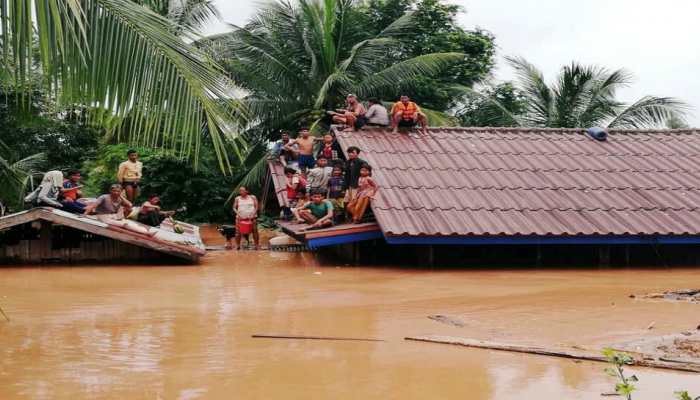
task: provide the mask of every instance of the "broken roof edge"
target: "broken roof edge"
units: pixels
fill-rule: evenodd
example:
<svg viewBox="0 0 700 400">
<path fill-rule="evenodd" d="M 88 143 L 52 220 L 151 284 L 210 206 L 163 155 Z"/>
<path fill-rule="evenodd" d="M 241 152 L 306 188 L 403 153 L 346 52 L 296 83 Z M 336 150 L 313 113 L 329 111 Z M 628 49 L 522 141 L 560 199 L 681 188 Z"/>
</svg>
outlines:
<svg viewBox="0 0 700 400">
<path fill-rule="evenodd" d="M 123 242 L 140 247 L 166 254 L 197 263 L 200 257 L 206 254 L 206 250 L 202 247 L 174 242 L 145 235 L 126 229 L 110 225 L 96 219 L 71 214 L 61 210 L 47 207 L 39 207 L 0 217 L 0 230 L 8 229 L 20 225 L 39 220 L 43 220 Z M 197 237 L 200 235 L 197 228 Z"/>
</svg>

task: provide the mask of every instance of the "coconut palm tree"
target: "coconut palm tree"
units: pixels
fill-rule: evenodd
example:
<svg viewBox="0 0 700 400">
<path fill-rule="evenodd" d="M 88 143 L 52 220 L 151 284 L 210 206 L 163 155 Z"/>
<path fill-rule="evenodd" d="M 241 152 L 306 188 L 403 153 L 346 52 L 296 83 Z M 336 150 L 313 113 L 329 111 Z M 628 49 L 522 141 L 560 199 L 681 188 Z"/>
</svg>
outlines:
<svg viewBox="0 0 700 400">
<path fill-rule="evenodd" d="M 234 26 L 232 32 L 212 37 L 201 43 L 212 51 L 217 59 L 230 73 L 235 82 L 247 92 L 246 102 L 255 126 L 268 131 L 300 123 L 317 121 L 325 110 L 335 108 L 349 92 L 361 97 L 376 96 L 400 88 L 410 91 L 416 84 L 416 78 L 435 74 L 455 62 L 463 61 L 463 55 L 455 53 L 427 54 L 389 66 L 386 57 L 398 48 L 398 38 L 410 33 L 414 26 L 411 15 L 402 16 L 377 35 L 369 36 L 363 29 L 355 10 L 356 0 L 281 0 L 264 6 L 246 26 Z M 434 113 L 432 121 L 446 124 Z"/>
<path fill-rule="evenodd" d="M 202 8 L 175 7 L 173 17 L 185 18 L 190 24 L 179 25 L 136 2 L 117 0 L 0 0 L 0 78 L 11 81 L 14 87 L 26 93 L 31 93 L 30 77 L 38 65 L 47 91 L 60 106 L 80 105 L 90 110 L 86 113 L 88 122 L 104 126 L 117 135 L 122 135 L 135 144 L 174 149 L 183 157 L 196 155 L 204 135 L 210 137 L 223 166 L 229 161 L 224 155 L 226 138 L 235 136 L 242 113 L 239 104 L 232 100 L 233 85 L 224 72 L 207 54 L 188 43 L 198 37 L 193 30 L 202 20 Z M 190 0 L 179 4 L 194 4 Z M 33 52 L 38 47 L 38 58 Z"/>
<path fill-rule="evenodd" d="M 39 169 L 46 161 L 44 153 L 39 153 L 32 155 L 20 160 L 16 160 L 14 156 L 14 152 L 0 140 L 0 181 L 3 183 L 0 186 L 0 217 L 4 212 L 5 206 L 15 208 L 21 204 L 26 188 L 29 184 L 32 177 L 39 173 Z"/>
<path fill-rule="evenodd" d="M 573 63 L 563 68 L 553 84 L 547 84 L 541 71 L 524 59 L 518 57 L 506 59 L 515 70 L 517 77 L 516 87 L 526 100 L 527 108 L 523 115 L 512 115 L 519 125 L 529 126 L 576 128 L 598 126 L 606 126 L 610 128 L 644 128 L 665 127 L 667 120 L 682 121 L 688 107 L 683 101 L 670 97 L 646 96 L 631 104 L 627 104 L 616 99 L 617 91 L 631 84 L 632 76 L 623 69 L 610 71 L 604 68 Z M 502 112 L 506 112 L 506 107 L 501 107 Z"/>
</svg>

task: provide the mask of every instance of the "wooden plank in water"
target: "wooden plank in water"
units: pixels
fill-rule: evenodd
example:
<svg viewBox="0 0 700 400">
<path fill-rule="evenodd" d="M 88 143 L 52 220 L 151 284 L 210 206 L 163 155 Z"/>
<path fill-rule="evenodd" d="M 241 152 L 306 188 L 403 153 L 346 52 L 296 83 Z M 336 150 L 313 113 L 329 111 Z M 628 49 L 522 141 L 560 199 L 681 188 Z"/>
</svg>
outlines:
<svg viewBox="0 0 700 400">
<path fill-rule="evenodd" d="M 459 337 L 432 335 L 427 336 L 405 337 L 406 340 L 446 344 L 475 348 L 512 352 L 531 354 L 555 357 L 600 362 L 608 362 L 606 358 L 598 352 L 575 349 L 549 348 L 492 342 Z M 636 354 L 631 354 L 633 361 L 631 365 L 644 367 L 700 373 L 700 364 L 682 364 L 664 361 L 648 356 L 640 356 Z"/>
<path fill-rule="evenodd" d="M 253 338 L 259 338 L 282 339 L 289 339 L 312 340 L 319 340 L 342 341 L 361 341 L 380 342 L 385 341 L 381 339 L 367 338 L 358 338 L 336 337 L 313 336 L 295 335 L 284 335 L 262 334 L 255 334 L 250 336 Z"/>
</svg>

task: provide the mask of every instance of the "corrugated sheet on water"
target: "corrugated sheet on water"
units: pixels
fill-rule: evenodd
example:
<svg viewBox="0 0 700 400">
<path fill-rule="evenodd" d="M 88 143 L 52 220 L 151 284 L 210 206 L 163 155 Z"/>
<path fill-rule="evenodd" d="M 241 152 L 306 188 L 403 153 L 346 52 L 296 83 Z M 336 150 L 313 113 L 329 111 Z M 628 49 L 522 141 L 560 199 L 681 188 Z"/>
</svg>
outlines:
<svg viewBox="0 0 700 400">
<path fill-rule="evenodd" d="M 372 208 L 385 235 L 695 235 L 700 234 L 700 132 L 693 130 L 651 131 L 610 130 L 607 142 L 592 140 L 583 130 L 565 129 L 486 128 L 434 128 L 425 136 L 415 132 L 394 134 L 384 129 L 373 129 L 356 132 L 336 132 L 343 149 L 353 145 L 362 149 L 361 157 L 374 166 L 374 177 L 382 188 Z"/>
</svg>

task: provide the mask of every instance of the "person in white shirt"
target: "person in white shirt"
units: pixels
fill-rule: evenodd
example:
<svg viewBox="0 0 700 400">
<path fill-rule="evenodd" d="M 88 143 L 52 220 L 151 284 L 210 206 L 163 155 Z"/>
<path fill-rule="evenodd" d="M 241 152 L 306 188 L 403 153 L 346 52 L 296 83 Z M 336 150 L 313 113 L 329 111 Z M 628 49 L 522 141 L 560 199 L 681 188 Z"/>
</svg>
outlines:
<svg viewBox="0 0 700 400">
<path fill-rule="evenodd" d="M 373 98 L 368 101 L 369 107 L 365 115 L 368 121 L 367 124 L 373 126 L 385 127 L 389 126 L 390 122 L 387 109 L 383 106 L 379 100 L 375 98 Z"/>
</svg>

